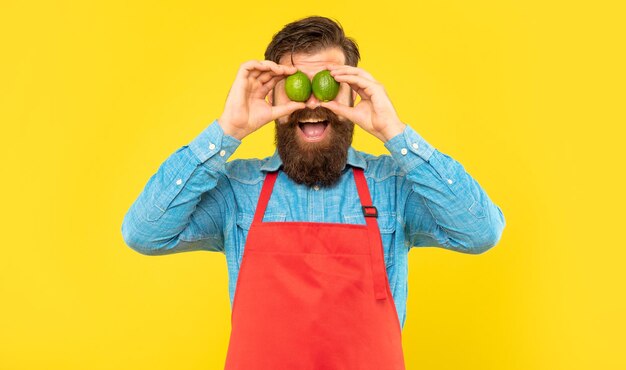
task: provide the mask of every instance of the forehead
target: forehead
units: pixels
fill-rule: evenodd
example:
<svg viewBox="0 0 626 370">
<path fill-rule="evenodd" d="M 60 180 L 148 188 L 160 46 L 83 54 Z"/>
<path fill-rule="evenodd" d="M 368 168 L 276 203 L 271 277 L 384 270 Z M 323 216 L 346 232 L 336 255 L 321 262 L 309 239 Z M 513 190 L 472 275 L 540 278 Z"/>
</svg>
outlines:
<svg viewBox="0 0 626 370">
<path fill-rule="evenodd" d="M 293 65 L 300 70 L 306 73 L 313 73 L 325 69 L 326 64 L 338 64 L 342 65 L 345 64 L 345 56 L 342 50 L 338 48 L 328 48 L 312 53 L 302 53 L 286 54 L 280 59 L 279 64 L 292 66 Z"/>
</svg>

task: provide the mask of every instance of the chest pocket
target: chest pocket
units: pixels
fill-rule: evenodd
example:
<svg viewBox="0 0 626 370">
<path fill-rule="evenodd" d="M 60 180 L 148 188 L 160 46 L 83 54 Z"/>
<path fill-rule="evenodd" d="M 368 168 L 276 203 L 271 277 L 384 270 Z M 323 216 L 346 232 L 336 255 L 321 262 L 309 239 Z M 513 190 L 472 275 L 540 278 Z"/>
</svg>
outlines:
<svg viewBox="0 0 626 370">
<path fill-rule="evenodd" d="M 387 269 L 394 264 L 395 258 L 395 253 L 394 242 L 396 226 L 396 220 L 395 213 L 391 212 L 379 212 L 377 220 L 383 246 L 385 264 Z M 361 212 L 345 215 L 343 217 L 345 223 L 357 224 L 361 224 L 365 223 L 363 214 Z"/>
<path fill-rule="evenodd" d="M 238 264 L 239 268 L 241 266 L 242 256 L 243 258 L 244 245 L 247 239 L 248 233 L 252 223 L 254 215 L 247 213 L 239 212 L 237 216 L 236 225 L 237 223 L 237 233 L 236 252 Z M 286 219 L 286 214 L 266 213 L 264 216 L 264 222 L 284 222 Z"/>
</svg>

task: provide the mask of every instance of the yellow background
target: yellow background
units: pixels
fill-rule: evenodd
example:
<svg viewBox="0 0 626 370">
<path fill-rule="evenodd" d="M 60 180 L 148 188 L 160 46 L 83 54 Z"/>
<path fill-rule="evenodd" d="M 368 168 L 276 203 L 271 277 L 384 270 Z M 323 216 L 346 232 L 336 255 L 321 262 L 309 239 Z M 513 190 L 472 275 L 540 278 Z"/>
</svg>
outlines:
<svg viewBox="0 0 626 370">
<path fill-rule="evenodd" d="M 241 61 L 261 58 L 273 34 L 290 21 L 315 13 L 337 18 L 362 49 L 362 67 L 384 84 L 401 118 L 441 151 L 460 161 L 505 213 L 507 225 L 500 243 L 484 255 L 467 255 L 436 248 L 413 249 L 410 254 L 408 316 L 403 335 L 407 369 L 624 369 L 625 302 L 624 293 L 624 138 L 624 13 L 617 1 L 515 1 L 505 0 L 389 2 L 179 1 L 2 1 L 0 8 L 0 85 L 3 224 L 0 264 L 0 369 L 218 369 L 223 366 L 230 329 L 226 262 L 222 254 L 195 252 L 153 258 L 138 254 L 124 244 L 120 230 L 123 216 L 163 159 L 189 142 L 221 113 L 224 100 Z M 273 152 L 273 125 L 269 125 L 246 139 L 233 158 L 264 157 Z M 359 130 L 354 147 L 377 154 L 386 153 L 380 141 Z"/>
</svg>

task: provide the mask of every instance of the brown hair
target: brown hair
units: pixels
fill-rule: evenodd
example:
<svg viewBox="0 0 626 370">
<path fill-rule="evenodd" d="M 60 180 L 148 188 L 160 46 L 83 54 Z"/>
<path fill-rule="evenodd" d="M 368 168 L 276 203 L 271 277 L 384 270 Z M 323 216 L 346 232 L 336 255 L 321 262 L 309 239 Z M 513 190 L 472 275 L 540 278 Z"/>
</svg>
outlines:
<svg viewBox="0 0 626 370">
<path fill-rule="evenodd" d="M 355 40 L 346 36 L 342 27 L 338 21 L 319 16 L 311 16 L 293 22 L 286 25 L 277 33 L 273 37 L 265 52 L 265 59 L 278 63 L 283 56 L 287 54 L 292 54 L 301 52 L 314 53 L 327 48 L 337 47 L 343 51 L 345 58 L 345 64 L 356 67 L 360 58 L 358 46 Z"/>
</svg>

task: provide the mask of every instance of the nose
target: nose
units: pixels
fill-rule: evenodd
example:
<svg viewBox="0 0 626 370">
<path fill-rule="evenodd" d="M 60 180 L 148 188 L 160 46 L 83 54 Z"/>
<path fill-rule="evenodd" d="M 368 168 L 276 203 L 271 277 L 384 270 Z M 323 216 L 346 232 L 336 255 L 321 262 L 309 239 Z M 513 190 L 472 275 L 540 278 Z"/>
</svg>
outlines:
<svg viewBox="0 0 626 370">
<path fill-rule="evenodd" d="M 315 96 L 312 92 L 309 98 L 306 102 L 306 107 L 310 109 L 314 109 L 320 106 L 320 102 Z"/>
</svg>

